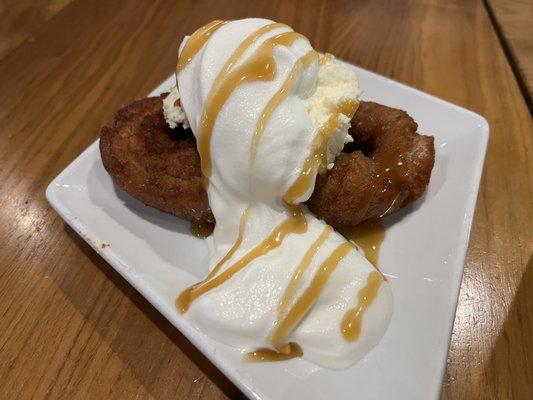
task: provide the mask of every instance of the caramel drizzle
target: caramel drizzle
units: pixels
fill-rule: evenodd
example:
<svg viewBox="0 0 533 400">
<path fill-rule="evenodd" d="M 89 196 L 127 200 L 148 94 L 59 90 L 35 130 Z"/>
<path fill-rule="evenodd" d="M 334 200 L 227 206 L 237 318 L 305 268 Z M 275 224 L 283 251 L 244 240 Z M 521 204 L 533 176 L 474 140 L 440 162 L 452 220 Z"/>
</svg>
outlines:
<svg viewBox="0 0 533 400">
<path fill-rule="evenodd" d="M 244 256 L 218 275 L 211 273 L 212 276 L 184 290 L 180 295 L 176 301 L 176 305 L 179 311 L 183 313 L 187 311 L 193 301 L 207 292 L 221 285 L 232 277 L 255 259 L 264 255 L 274 249 L 279 247 L 286 236 L 291 233 L 304 233 L 307 229 L 307 222 L 303 213 L 299 206 L 286 206 L 292 215 L 282 222 L 259 244 L 244 255 Z"/>
<path fill-rule="evenodd" d="M 227 23 L 227 21 L 215 20 L 198 29 L 189 37 L 179 57 L 176 69 L 176 75 L 180 73 L 190 62 L 194 57 L 203 47 L 212 34 L 218 30 L 221 27 Z"/>
<path fill-rule="evenodd" d="M 211 172 L 210 149 L 209 150 L 213 127 L 220 110 L 234 90 L 243 82 L 258 80 L 271 80 L 275 77 L 276 67 L 273 57 L 273 50 L 276 45 L 290 46 L 296 39 L 306 38 L 295 32 L 285 32 L 267 40 L 261 45 L 248 62 L 237 68 L 232 68 L 242 55 L 246 49 L 262 35 L 274 29 L 284 26 L 283 24 L 274 23 L 263 27 L 245 39 L 232 55 L 216 78 L 205 106 L 199 129 L 199 150 L 203 164 L 202 171 L 205 177 L 209 177 Z M 194 285 L 182 292 L 176 301 L 176 305 L 181 312 L 186 312 L 195 299 L 210 290 L 220 285 L 230 278 L 256 258 L 262 256 L 272 249 L 279 247 L 284 237 L 289 233 L 304 233 L 307 229 L 307 222 L 300 208 L 296 206 L 286 205 L 287 209 L 292 215 L 277 227 L 273 231 L 266 239 L 218 276 L 215 276 L 224 263 L 230 259 L 242 241 L 243 222 L 248 218 L 243 215 L 241 219 L 241 226 L 239 236 L 230 250 L 211 272 L 205 280 Z"/>
<path fill-rule="evenodd" d="M 379 160 L 379 167 L 374 177 L 374 186 L 379 187 L 383 185 L 375 183 L 376 180 L 380 180 L 386 185 L 384 190 L 388 191 L 393 184 L 398 184 L 405 181 L 409 173 L 409 169 L 407 165 L 403 160 L 402 153 L 398 153 L 394 151 L 388 151 L 384 152 L 381 152 L 377 158 L 375 154 L 373 157 Z M 391 207 L 396 199 L 395 198 L 389 207 Z"/>
<path fill-rule="evenodd" d="M 294 305 L 282 320 L 278 322 L 274 330 L 269 336 L 270 341 L 276 349 L 282 346 L 286 338 L 307 313 L 314 304 L 321 293 L 331 274 L 342 260 L 350 251 L 354 249 L 353 245 L 349 242 L 345 242 L 337 247 L 320 266 L 312 281 L 307 289 L 298 299 Z"/>
<path fill-rule="evenodd" d="M 282 361 L 303 356 L 303 352 L 300 346 L 297 343 L 291 342 L 278 349 L 262 348 L 258 349 L 246 354 L 244 358 L 245 360 L 255 362 L 259 362 Z"/>
<path fill-rule="evenodd" d="M 279 28 L 287 27 L 287 25 L 280 23 L 271 23 L 262 27 L 245 38 L 237 48 L 233 52 L 217 75 L 214 81 L 208 97 L 208 99 L 219 89 L 220 85 L 226 78 L 230 71 L 248 49 L 261 37 L 267 33 Z M 236 89 L 235 86 L 232 91 Z"/>
<path fill-rule="evenodd" d="M 199 238 L 204 239 L 211 235 L 213 232 L 214 228 L 214 224 L 212 223 L 205 223 L 191 222 L 190 224 L 190 228 L 191 232 L 194 236 Z"/>
<path fill-rule="evenodd" d="M 347 341 L 354 341 L 360 336 L 362 321 L 365 313 L 374 300 L 383 281 L 383 276 L 377 271 L 372 271 L 369 275 L 365 287 L 358 292 L 358 305 L 354 308 L 347 311 L 344 316 L 341 325 L 341 330 L 344 337 Z"/>
<path fill-rule="evenodd" d="M 292 89 L 296 78 L 301 70 L 308 67 L 313 61 L 317 59 L 317 54 L 313 49 L 300 58 L 299 58 L 291 70 L 287 78 L 279 89 L 269 101 L 265 107 L 257 122 L 255 131 L 252 137 L 252 147 L 250 159 L 250 166 L 254 165 L 258 149 L 258 143 L 264 132 L 265 127 L 272 114 L 282 101 L 285 100 L 289 93 Z"/>
<path fill-rule="evenodd" d="M 347 227 L 338 229 L 339 232 L 347 239 L 353 242 L 359 247 L 363 249 L 365 256 L 376 268 L 378 267 L 379 253 L 381 245 L 385 237 L 385 229 L 377 218 L 373 220 L 366 221 L 354 227 Z"/>
<path fill-rule="evenodd" d="M 309 266 L 317 252 L 332 232 L 332 228 L 327 224 L 320 235 L 308 249 L 293 275 L 279 303 L 277 322 L 285 318 L 289 311 L 289 307 L 296 292 L 301 278 Z"/>
<path fill-rule="evenodd" d="M 244 229 L 248 216 L 248 207 L 242 214 L 237 239 L 226 255 L 221 259 L 205 279 L 183 291 L 175 302 L 180 313 L 185 313 L 196 298 L 221 285 L 257 258 L 280 246 L 287 233 L 304 233 L 307 229 L 307 222 L 301 209 L 293 203 L 311 187 L 314 173 L 325 166 L 327 141 L 336 127 L 340 113 L 353 117 L 358 103 L 348 103 L 339 108 L 337 115 L 332 116 L 313 140 L 311 154 L 306 160 L 299 176 L 284 196 L 285 206 L 292 215 L 278 225 L 267 238 L 224 271 L 217 275 L 222 266 L 231 258 L 242 242 Z M 256 81 L 270 81 L 274 79 L 277 69 L 273 56 L 274 47 L 278 45 L 290 46 L 295 40 L 305 37 L 295 32 L 285 32 L 265 41 L 245 64 L 234 69 L 235 64 L 249 47 L 264 33 L 285 25 L 274 23 L 263 27 L 245 39 L 233 53 L 216 78 L 209 94 L 199 126 L 199 148 L 204 178 L 211 177 L 210 145 L 214 124 L 220 111 L 236 88 L 242 83 Z M 332 230 L 328 225 L 305 254 L 280 302 L 278 318 L 270 339 L 276 349 L 259 349 L 247 355 L 248 359 L 255 361 L 268 361 L 281 360 L 301 356 L 303 352 L 297 343 L 283 344 L 284 340 L 307 313 L 319 297 L 331 274 L 354 245 L 348 242 L 339 245 L 322 264 L 306 291 L 299 297 L 292 308 L 288 310 L 288 305 L 293 297 L 300 279 L 318 250 Z M 288 94 L 299 71 L 316 59 L 316 53 L 311 51 L 298 60 L 285 82 L 267 105 L 258 121 L 252 140 L 252 165 L 255 160 L 259 140 L 270 116 Z M 359 294 L 359 307 L 346 313 L 342 326 L 343 334 L 351 341 L 359 335 L 362 315 L 377 293 L 377 287 L 363 288 Z M 177 74 L 185 67 L 203 46 L 209 38 L 224 22 L 214 21 L 195 32 L 186 44 L 177 66 Z M 320 61 L 327 62 L 332 56 L 326 55 Z"/>
<path fill-rule="evenodd" d="M 284 196 L 284 201 L 290 204 L 295 204 L 300 197 L 308 191 L 313 183 L 313 178 L 321 163 L 324 156 L 322 151 L 315 150 L 306 159 L 299 175 Z"/>
<path fill-rule="evenodd" d="M 237 48 L 232 54 L 223 67 L 215 79 L 211 90 L 208 99 L 218 90 L 221 84 L 225 80 L 233 66 L 238 62 L 246 50 L 260 38 L 267 33 L 279 28 L 287 27 L 287 25 L 280 23 L 272 23 L 262 27 L 247 37 Z M 210 137 L 209 142 L 205 144 L 206 148 L 203 154 L 208 154 L 210 157 Z M 217 111 L 217 116 L 224 103 L 224 102 Z M 216 115 L 213 119 L 213 126 L 216 119 Z M 205 113 L 205 109 L 202 118 L 203 120 Z M 236 87 L 231 90 L 232 93 L 236 88 Z M 229 92 L 228 99 L 230 94 Z M 211 131 L 210 135 L 212 135 Z"/>
<path fill-rule="evenodd" d="M 319 59 L 319 65 L 322 66 L 332 61 L 334 57 L 331 53 L 324 53 Z"/>
<path fill-rule="evenodd" d="M 279 28 L 288 27 L 287 25 L 280 23 L 272 23 L 264 26 L 255 31 L 242 41 L 240 45 L 236 48 L 227 61 L 215 79 L 213 85 L 213 87 L 224 80 L 227 75 L 232 68 L 240 59 L 247 49 L 257 41 L 261 37 L 267 33 Z"/>
<path fill-rule="evenodd" d="M 290 204 L 294 204 L 299 199 L 310 189 L 313 184 L 316 173 L 325 173 L 327 169 L 327 143 L 338 124 L 339 118 L 342 113 L 351 119 L 357 110 L 359 103 L 352 101 L 348 101 L 338 106 L 336 111 L 320 129 L 314 139 L 311 145 L 312 150 L 310 155 L 306 159 L 298 177 L 288 190 L 284 197 L 284 201 Z M 331 54 L 327 53 L 320 57 L 319 63 L 323 65 L 334 58 Z"/>
<path fill-rule="evenodd" d="M 239 224 L 239 228 L 238 235 L 236 240 L 232 246 L 226 254 L 215 266 L 210 272 L 206 278 L 206 280 L 210 279 L 217 274 L 220 269 L 234 254 L 240 246 L 242 242 L 244 236 L 244 232 L 248 219 L 249 211 L 249 207 L 246 207 L 241 216 Z"/>
<path fill-rule="evenodd" d="M 211 171 L 212 167 L 211 162 L 210 147 L 214 124 L 220 111 L 231 95 L 237 87 L 244 83 L 258 81 L 272 81 L 275 77 L 277 70 L 273 54 L 274 47 L 278 45 L 289 46 L 297 39 L 306 39 L 303 35 L 292 31 L 279 34 L 269 39 L 262 43 L 248 61 L 241 65 L 231 69 L 227 72 L 216 78 L 205 104 L 204 110 L 199 124 L 198 147 L 201 158 L 201 167 L 204 177 L 208 179 L 211 175 Z"/>
<path fill-rule="evenodd" d="M 242 242 L 247 221 L 248 221 L 249 207 L 247 207 L 243 212 L 240 219 L 238 235 L 236 240 L 232 246 L 222 259 L 217 263 L 204 280 L 184 290 L 176 300 L 176 308 L 182 313 L 186 312 L 192 302 L 197 296 L 193 298 L 193 292 L 199 287 L 206 283 L 217 274 L 222 267 L 233 255 L 239 247 Z"/>
<path fill-rule="evenodd" d="M 326 172 L 327 164 L 327 145 L 328 141 L 338 124 L 338 120 L 341 114 L 346 114 L 350 119 L 354 115 L 358 107 L 358 102 L 346 102 L 339 107 L 336 113 L 332 115 L 316 135 L 311 145 L 312 150 L 310 155 L 306 159 L 299 175 L 295 181 L 284 196 L 284 200 L 288 203 L 293 204 L 310 189 L 313 184 L 316 173 L 322 173 Z"/>
</svg>

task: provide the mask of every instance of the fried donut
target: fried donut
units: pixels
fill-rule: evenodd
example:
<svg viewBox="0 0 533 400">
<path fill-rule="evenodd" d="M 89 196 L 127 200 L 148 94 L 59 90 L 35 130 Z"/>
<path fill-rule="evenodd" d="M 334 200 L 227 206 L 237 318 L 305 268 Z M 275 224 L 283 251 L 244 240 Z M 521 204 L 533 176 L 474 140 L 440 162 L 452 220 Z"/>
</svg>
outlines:
<svg viewBox="0 0 533 400">
<path fill-rule="evenodd" d="M 180 126 L 175 129 L 170 129 L 164 119 L 162 108 L 162 97 L 152 97 L 136 101 L 115 113 L 113 126 L 102 127 L 99 146 L 103 165 L 118 185 L 133 197 L 148 205 L 191 221 L 205 223 L 214 223 L 214 218 L 210 209 L 206 193 L 202 185 L 199 153 L 197 152 L 195 138 L 190 130 L 185 130 Z"/>
<path fill-rule="evenodd" d="M 349 133 L 355 141 L 345 148 L 335 161 L 334 167 L 324 175 L 318 176 L 313 194 L 307 203 L 311 211 L 334 227 L 354 226 L 365 220 L 379 218 L 393 212 L 418 199 L 424 192 L 428 184 L 435 159 L 434 137 L 417 134 L 417 123 L 404 111 L 388 107 L 372 102 L 362 102 L 352 120 Z"/>
<path fill-rule="evenodd" d="M 352 121 L 350 132 L 354 140 L 336 159 L 334 167 L 325 174 L 318 177 L 313 194 L 307 203 L 311 211 L 334 227 L 354 226 L 365 220 L 383 216 L 395 211 L 420 197 L 427 186 L 434 162 L 433 138 L 417 134 L 417 124 L 403 111 L 370 102 L 362 102 Z M 113 125 L 101 128 L 100 150 L 104 167 L 118 185 L 131 195 L 144 203 L 193 222 L 211 224 L 214 220 L 201 179 L 200 160 L 192 132 L 181 127 L 170 129 L 164 120 L 161 97 L 153 97 L 137 101 L 116 112 Z"/>
</svg>

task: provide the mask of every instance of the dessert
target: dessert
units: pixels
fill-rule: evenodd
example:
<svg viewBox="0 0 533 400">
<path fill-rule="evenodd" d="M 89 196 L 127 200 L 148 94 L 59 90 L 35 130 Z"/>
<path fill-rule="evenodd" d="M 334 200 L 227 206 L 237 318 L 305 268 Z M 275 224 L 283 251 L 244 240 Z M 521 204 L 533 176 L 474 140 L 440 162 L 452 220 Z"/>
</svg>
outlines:
<svg viewBox="0 0 533 400">
<path fill-rule="evenodd" d="M 429 181 L 435 158 L 434 137 L 417 134 L 417 123 L 404 111 L 388 107 L 372 102 L 361 102 L 359 108 L 351 122 L 350 132 L 354 142 L 347 145 L 347 154 L 340 154 L 335 161 L 335 165 L 331 171 L 317 177 L 314 193 L 307 203 L 311 211 L 333 226 L 338 227 L 354 226 L 365 220 L 379 218 L 395 211 L 416 200 L 424 193 Z M 359 150 L 350 152 L 350 146 Z"/>
<path fill-rule="evenodd" d="M 324 174 L 318 175 L 313 194 L 306 203 L 316 216 L 336 228 L 357 225 L 362 222 L 384 216 L 394 212 L 418 199 L 426 189 L 434 162 L 434 152 L 433 137 L 418 134 L 416 122 L 403 111 L 375 103 L 362 101 L 352 120 L 349 134 L 355 141 L 347 144 L 335 160 L 334 166 Z M 196 140 L 191 130 L 174 123 L 172 128 L 165 122 L 162 99 L 169 96 L 165 94 L 161 97 L 143 98 L 116 112 L 113 125 L 103 127 L 101 131 L 100 150 L 104 166 L 118 185 L 131 195 L 146 204 L 192 222 L 197 227 L 215 223 L 201 179 L 200 159 L 196 147 Z M 399 159 L 403 159 L 405 167 L 403 174 L 375 176 L 395 162 L 395 157 L 373 158 L 374 146 L 377 142 L 380 146 L 389 142 L 385 154 L 390 150 Z M 388 135 L 386 139 L 377 140 L 384 132 Z"/>
<path fill-rule="evenodd" d="M 382 337 L 390 320 L 392 297 L 388 283 L 352 241 L 348 241 L 323 219 L 339 226 L 360 222 L 366 215 L 342 195 L 346 188 L 351 196 L 358 196 L 357 179 L 350 174 L 363 172 L 362 188 L 373 217 L 385 214 L 422 194 L 432 167 L 432 140 L 416 135 L 416 124 L 404 113 L 369 103 L 361 105 L 357 79 L 351 70 L 328 56 L 319 56 L 306 38 L 285 25 L 264 19 L 252 18 L 235 21 L 212 21 L 182 41 L 176 73 L 177 85 L 165 98 L 161 112 L 161 99 L 154 98 L 135 103 L 120 112 L 113 127 L 102 130 L 101 152 L 104 164 L 121 186 L 130 188 L 129 192 L 146 195 L 147 202 L 197 221 L 216 219 L 215 231 L 208 239 L 210 271 L 205 279 L 182 291 L 175 302 L 178 310 L 197 328 L 214 339 L 240 349 L 248 360 L 259 361 L 282 360 L 300 356 L 327 368 L 346 368 L 361 359 Z M 367 151 L 339 155 L 345 144 Z M 157 191 L 149 193 L 154 171 L 165 171 L 157 178 Z M 316 218 L 305 204 L 306 200 L 322 219 Z M 175 193 L 182 198 L 177 202 L 167 201 Z M 355 172 L 364 158 L 366 170 Z M 165 120 L 172 132 L 163 135 Z M 386 188 L 379 203 L 377 191 Z M 428 169 L 416 164 L 425 159 Z M 186 134 L 188 125 L 196 141 Z M 363 113 L 353 118 L 359 106 Z M 392 152 L 392 142 L 401 150 Z M 127 163 L 137 157 L 142 163 Z"/>
<path fill-rule="evenodd" d="M 193 222 L 202 223 L 213 223 L 214 219 L 208 203 L 206 192 L 202 185 L 199 154 L 196 148 L 196 141 L 191 131 L 179 126 L 171 130 L 165 121 L 162 110 L 162 98 L 154 97 L 136 101 L 115 113 L 114 124 L 101 128 L 100 151 L 104 166 L 116 183 L 132 196 L 149 205 Z"/>
</svg>

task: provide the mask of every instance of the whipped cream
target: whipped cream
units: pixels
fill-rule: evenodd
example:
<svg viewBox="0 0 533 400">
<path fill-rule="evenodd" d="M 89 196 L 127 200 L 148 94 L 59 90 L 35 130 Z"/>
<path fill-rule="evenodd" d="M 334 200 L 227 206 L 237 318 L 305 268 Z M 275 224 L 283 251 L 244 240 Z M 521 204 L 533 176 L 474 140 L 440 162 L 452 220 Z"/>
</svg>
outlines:
<svg viewBox="0 0 533 400">
<path fill-rule="evenodd" d="M 354 73 L 327 58 L 319 67 L 319 58 L 306 38 L 293 32 L 290 27 L 264 19 L 252 18 L 228 22 L 214 21 L 183 41 L 177 71 L 178 90 L 173 90 L 167 103 L 177 106 L 177 96 L 181 96 L 181 106 L 186 118 L 167 107 L 165 114 L 170 124 L 188 122 L 197 140 L 210 206 L 217 222 L 213 235 L 208 240 L 210 255 L 210 274 L 205 280 L 181 293 L 177 301 L 178 308 L 199 329 L 215 339 L 250 353 L 260 348 L 288 352 L 288 342 L 302 350 L 304 358 L 328 368 L 346 368 L 364 356 L 381 339 L 390 318 L 392 298 L 388 284 L 358 249 L 300 204 L 311 196 L 318 171 L 332 162 L 347 140 L 350 119 L 356 109 L 360 93 Z"/>
<path fill-rule="evenodd" d="M 303 101 L 313 122 L 318 129 L 325 127 L 334 112 L 343 104 L 351 102 L 358 102 L 361 96 L 361 91 L 358 85 L 357 77 L 353 71 L 344 65 L 333 61 L 333 56 L 328 54 L 320 58 L 316 89 L 314 93 Z M 327 142 L 327 166 L 329 170 L 333 167 L 335 158 L 340 154 L 346 143 L 353 142 L 353 138 L 348 134 L 351 118 L 341 113 L 336 118 L 335 127 Z M 163 109 L 165 118 L 171 129 L 181 124 L 186 130 L 190 126 L 186 116 L 181 106 L 180 95 L 177 86 L 174 86 L 163 101 Z"/>
</svg>

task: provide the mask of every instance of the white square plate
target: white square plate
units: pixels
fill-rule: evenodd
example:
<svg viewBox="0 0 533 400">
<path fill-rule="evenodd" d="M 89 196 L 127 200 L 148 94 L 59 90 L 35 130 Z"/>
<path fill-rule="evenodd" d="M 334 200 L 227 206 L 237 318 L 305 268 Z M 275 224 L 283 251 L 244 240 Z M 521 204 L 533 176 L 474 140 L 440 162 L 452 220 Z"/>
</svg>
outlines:
<svg viewBox="0 0 533 400">
<path fill-rule="evenodd" d="M 203 241 L 192 236 L 187 222 L 145 206 L 128 195 L 115 185 L 102 166 L 97 142 L 93 143 L 48 186 L 46 194 L 51 205 L 84 239 L 241 389 L 249 397 L 259 399 L 436 399 L 439 395 L 456 307 L 469 235 L 488 137 L 488 124 L 481 116 L 358 67 L 354 67 L 367 99 L 406 110 L 419 124 L 419 132 L 435 135 L 436 161 L 428 192 L 413 205 L 384 219 L 387 231 L 380 255 L 380 268 L 389 279 L 394 297 L 394 311 L 389 328 L 381 342 L 361 361 L 347 370 L 337 371 L 323 369 L 301 359 L 275 363 L 246 363 L 238 351 L 210 339 L 190 325 L 175 309 L 174 300 L 183 288 L 205 277 L 207 270 L 207 247 Z M 174 79 L 169 77 L 152 95 L 168 90 Z"/>
</svg>

